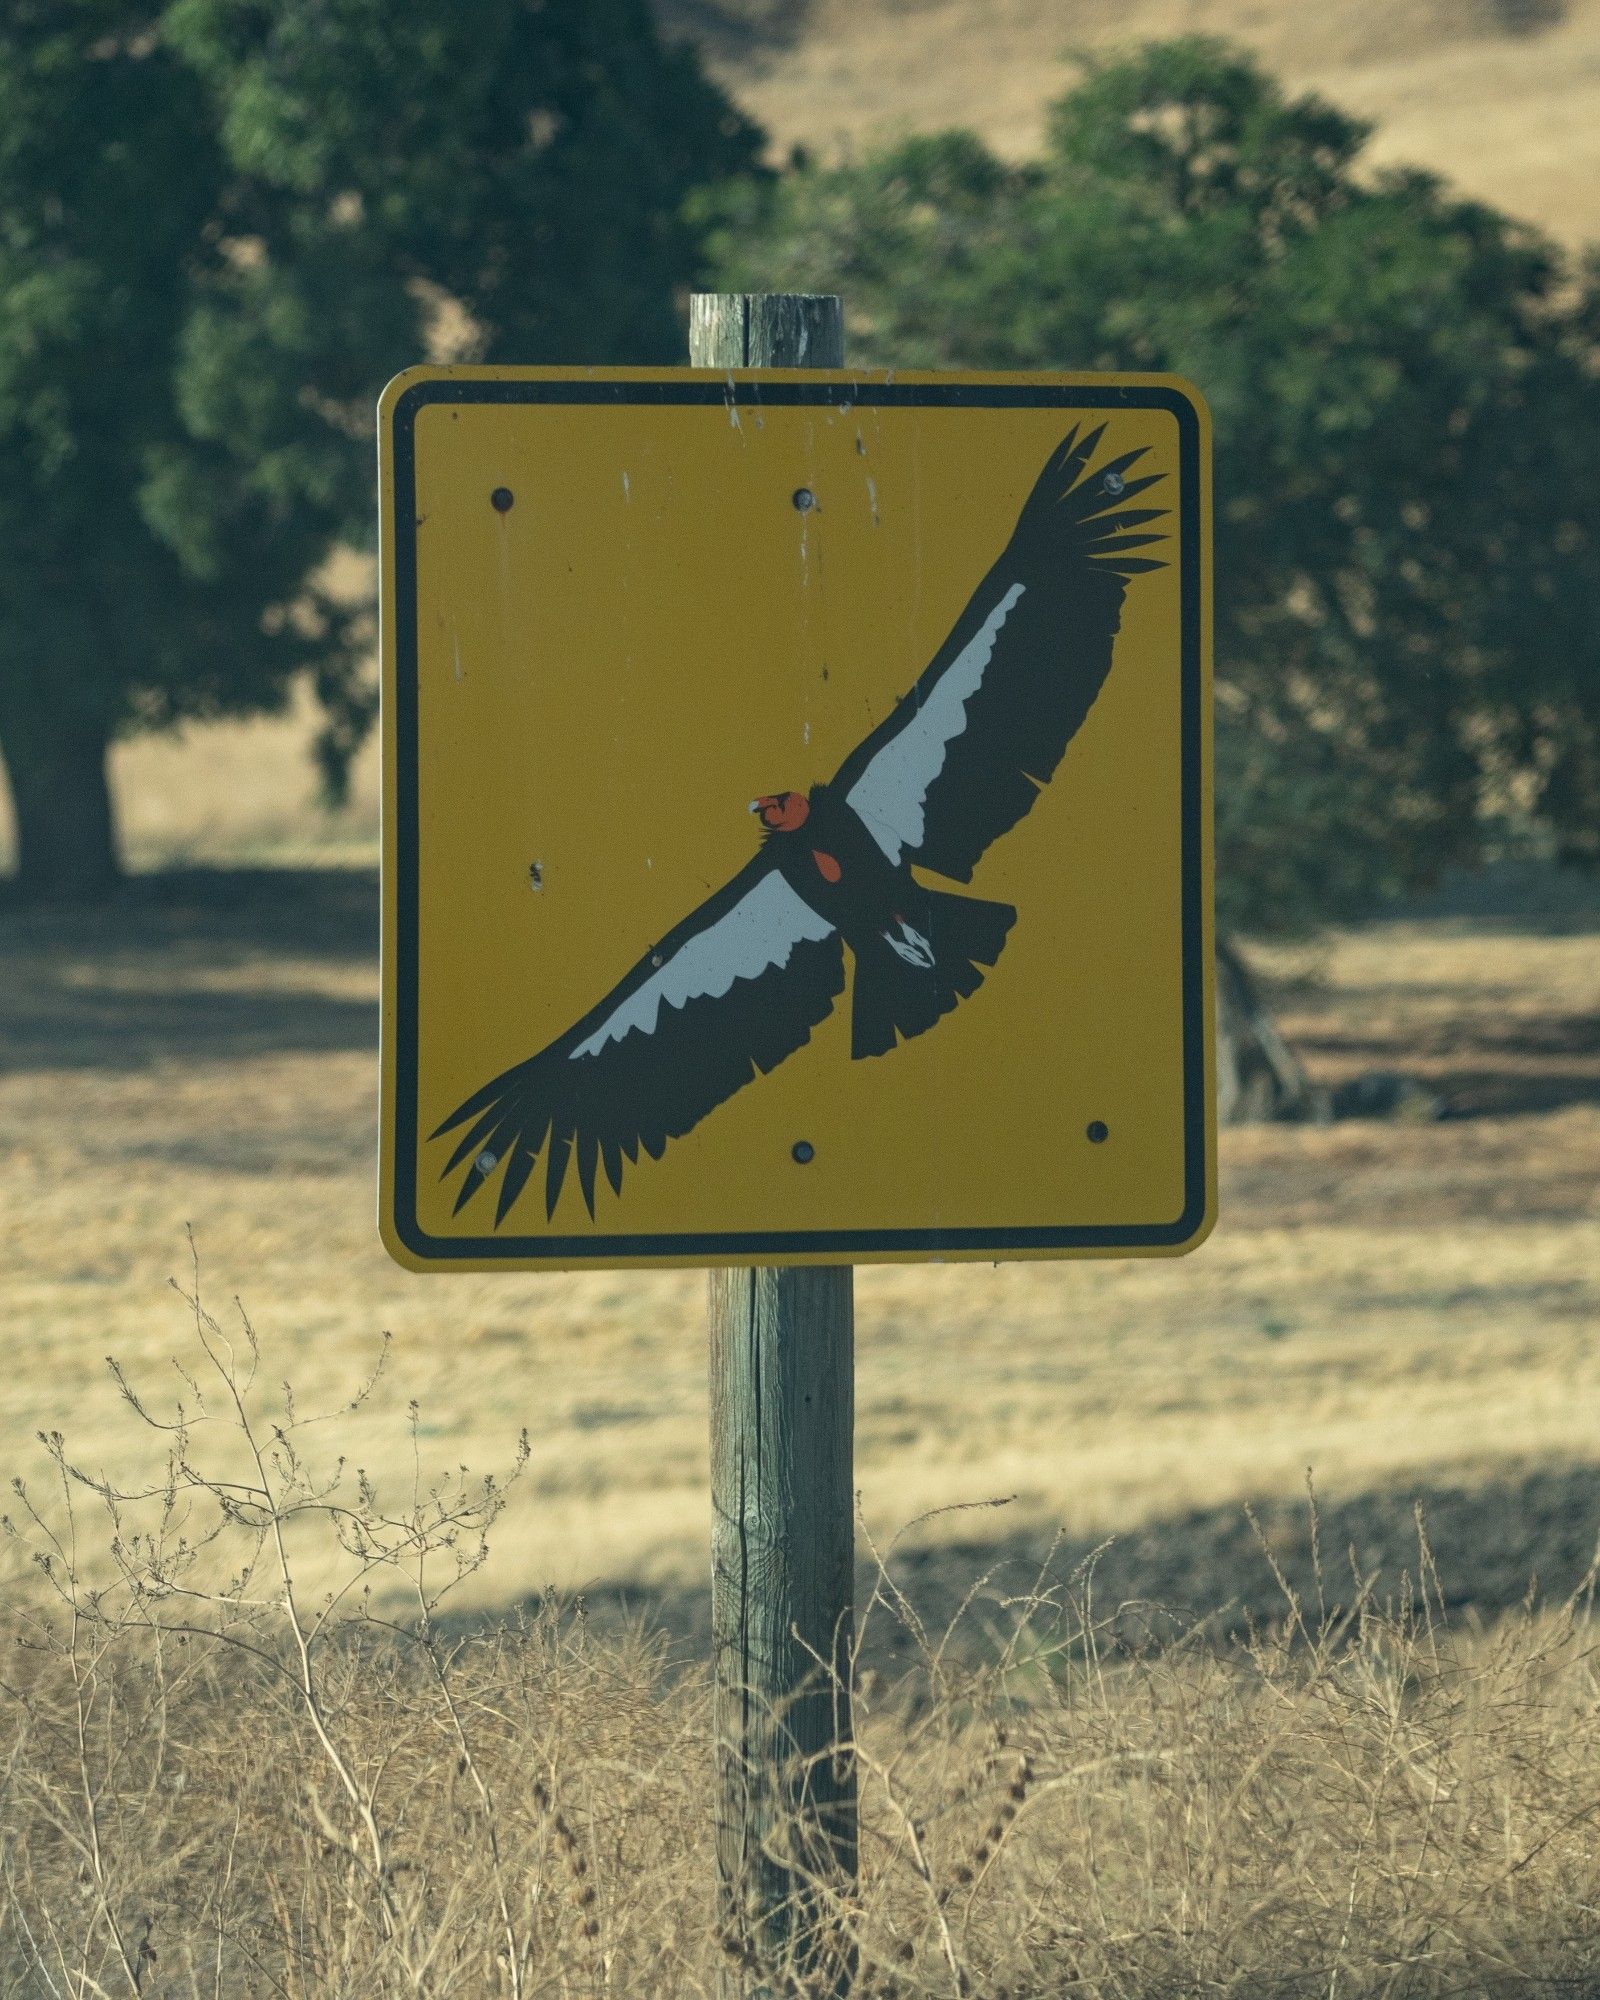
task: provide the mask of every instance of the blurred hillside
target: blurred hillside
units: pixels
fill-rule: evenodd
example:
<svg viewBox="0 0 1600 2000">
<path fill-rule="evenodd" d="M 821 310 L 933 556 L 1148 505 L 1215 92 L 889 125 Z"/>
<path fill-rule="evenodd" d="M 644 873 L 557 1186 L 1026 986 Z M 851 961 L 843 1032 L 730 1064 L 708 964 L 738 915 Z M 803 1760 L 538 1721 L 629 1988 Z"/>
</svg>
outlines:
<svg viewBox="0 0 1600 2000">
<path fill-rule="evenodd" d="M 1290 86 L 1315 89 L 1377 125 L 1375 157 L 1432 168 L 1470 192 L 1536 222 L 1571 243 L 1600 237 L 1600 0 L 1263 0 L 660 0 L 666 21 L 699 42 L 717 76 L 785 149 L 798 142 L 827 154 L 886 131 L 969 125 L 1012 156 L 1035 147 L 1049 103 L 1065 86 L 1065 52 L 1187 33 L 1224 35 L 1253 47 Z"/>
<path fill-rule="evenodd" d="M 1370 158 L 1428 166 L 1464 189 L 1546 228 L 1571 244 L 1600 240 L 1600 0 L 1326 0 L 1311 8 L 1290 0 L 657 0 L 669 28 L 696 40 L 714 73 L 769 131 L 778 156 L 798 142 L 827 155 L 896 131 L 967 124 L 1013 157 L 1036 147 L 1048 106 L 1071 82 L 1070 48 L 1103 48 L 1190 31 L 1228 36 L 1253 47 L 1291 86 L 1316 89 L 1377 126 Z M 307 750 L 315 719 L 308 700 L 283 719 L 199 726 L 118 746 L 112 758 L 127 857 L 137 869 L 183 860 L 372 860 L 377 840 L 377 751 L 370 742 L 354 769 L 350 808 L 333 818 L 320 810 Z M 9 803 L 0 777 L 0 867 L 10 861 Z"/>
</svg>

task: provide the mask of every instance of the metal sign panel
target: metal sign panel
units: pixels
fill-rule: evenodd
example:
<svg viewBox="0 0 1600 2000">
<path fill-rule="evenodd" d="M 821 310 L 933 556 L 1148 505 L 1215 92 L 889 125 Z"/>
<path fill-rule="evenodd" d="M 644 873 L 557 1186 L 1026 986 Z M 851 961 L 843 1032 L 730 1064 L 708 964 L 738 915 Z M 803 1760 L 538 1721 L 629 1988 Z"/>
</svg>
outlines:
<svg viewBox="0 0 1600 2000">
<path fill-rule="evenodd" d="M 403 374 L 382 399 L 385 878 L 381 1228 L 393 1255 L 415 1269 L 984 1258 L 1183 1251 L 1212 1219 L 1208 434 L 1203 404 L 1173 378 L 440 368 Z"/>
</svg>

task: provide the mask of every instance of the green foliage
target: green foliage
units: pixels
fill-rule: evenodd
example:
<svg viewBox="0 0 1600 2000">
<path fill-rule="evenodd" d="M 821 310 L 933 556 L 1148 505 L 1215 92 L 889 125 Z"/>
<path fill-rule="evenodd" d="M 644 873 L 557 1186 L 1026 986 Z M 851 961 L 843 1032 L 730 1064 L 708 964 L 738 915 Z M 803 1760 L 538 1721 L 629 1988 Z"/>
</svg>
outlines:
<svg viewBox="0 0 1600 2000">
<path fill-rule="evenodd" d="M 1056 108 L 1042 159 L 1010 167 L 966 133 L 916 139 L 833 169 L 805 168 L 721 198 L 717 250 L 724 283 L 755 289 L 831 289 L 846 295 L 854 360 L 903 365 L 1175 370 L 1201 386 L 1216 424 L 1219 896 L 1225 923 L 1280 930 L 1342 914 L 1481 854 L 1507 819 L 1538 828 L 1572 855 L 1595 855 L 1600 837 L 1600 393 L 1596 378 L 1597 290 L 1533 232 L 1481 206 L 1456 200 L 1426 174 L 1373 171 L 1362 159 L 1366 128 L 1314 98 L 1287 98 L 1247 55 L 1193 38 L 1092 67 Z"/>
<path fill-rule="evenodd" d="M 91 782 L 108 736 L 132 728 L 280 705 L 298 671 L 311 668 L 328 715 L 324 768 L 335 784 L 370 715 L 371 611 L 322 589 L 319 572 L 338 543 L 371 541 L 373 402 L 387 377 L 424 354 L 440 315 L 453 313 L 468 352 L 491 359 L 671 360 L 682 350 L 674 296 L 697 272 L 700 233 L 683 212 L 691 189 L 754 163 L 755 135 L 682 53 L 663 46 L 641 0 L 260 0 L 17 0 L 0 17 L 0 702 L 0 738 L 42 887 L 73 873 L 53 795 Z"/>
<path fill-rule="evenodd" d="M 646 0 L 481 0 L 451 8 L 430 0 L 172 0 L 168 31 L 218 90 L 227 152 L 240 172 L 302 201 L 287 211 L 323 236 L 328 223 L 378 253 L 376 268 L 464 303 L 478 331 L 477 358 L 495 361 L 677 361 L 684 345 L 673 296 L 698 267 L 699 239 L 681 212 L 688 191 L 753 164 L 756 134 L 702 74 L 689 50 L 658 40 Z M 327 277 L 346 317 L 358 321 L 364 302 L 346 291 L 361 275 L 336 254 L 325 272 L 311 264 L 303 299 L 319 309 L 333 302 L 316 278 Z M 300 264 L 300 247 L 280 238 L 271 245 L 287 265 Z"/>
</svg>

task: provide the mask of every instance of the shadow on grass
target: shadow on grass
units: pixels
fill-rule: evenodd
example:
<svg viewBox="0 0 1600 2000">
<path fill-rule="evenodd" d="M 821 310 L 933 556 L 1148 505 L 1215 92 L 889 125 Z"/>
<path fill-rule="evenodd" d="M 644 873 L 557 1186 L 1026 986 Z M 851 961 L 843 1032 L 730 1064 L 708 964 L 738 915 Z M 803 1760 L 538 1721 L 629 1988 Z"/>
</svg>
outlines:
<svg viewBox="0 0 1600 2000">
<path fill-rule="evenodd" d="M 1529 1603 L 1559 1603 L 1583 1587 L 1600 1540 L 1600 1467 L 1570 1466 L 1475 1484 L 1436 1484 L 1318 1499 L 1314 1511 L 1306 1499 L 1258 1499 L 1249 1510 L 1233 1505 L 1174 1517 L 1106 1541 L 1039 1532 L 901 1547 L 887 1557 L 887 1574 L 935 1642 L 957 1622 L 952 1659 L 991 1659 L 1028 1600 L 1081 1597 L 1086 1581 L 1113 1646 L 1167 1642 L 1197 1630 L 1219 1647 L 1287 1620 L 1283 1582 L 1295 1593 L 1312 1630 L 1350 1605 L 1361 1576 L 1377 1603 L 1396 1602 L 1419 1575 L 1419 1506 L 1447 1617 L 1459 1622 L 1486 1622 Z M 586 1609 L 601 1625 L 632 1618 L 663 1627 L 688 1653 L 710 1657 L 710 1588 L 665 1596 L 601 1584 L 582 1593 Z M 864 1670 L 891 1676 L 911 1664 L 919 1648 L 912 1627 L 886 1602 L 869 1619 L 860 1662 Z M 855 1582 L 858 1614 L 873 1592 L 877 1572 L 863 1562 Z"/>
<path fill-rule="evenodd" d="M 372 868 L 179 868 L 129 879 L 107 905 L 52 910 L 28 907 L 0 882 L 0 1061 L 12 1069 L 140 1069 L 163 1061 L 360 1050 L 375 1044 L 379 884 Z M 1380 985 L 1341 991 L 1337 1018 L 1302 1023 L 1295 1045 L 1331 1075 L 1375 1066 L 1422 1079 L 1450 1117 L 1505 1117 L 1600 1102 L 1600 1025 L 1589 1015 L 1568 1011 L 1505 1022 L 1496 1005 L 1519 997 L 1521 988 L 1468 995 L 1445 982 L 1433 988 L 1406 987 L 1404 998 L 1454 1002 L 1452 1017 L 1399 1035 L 1372 1029 L 1397 996 Z M 1509 865 L 1460 882 L 1405 914 L 1437 922 L 1459 921 L 1490 948 L 1493 935 L 1600 934 L 1600 886 L 1589 877 Z"/>
<path fill-rule="evenodd" d="M 1579 866 L 1557 866 L 1539 860 L 1503 860 L 1478 871 L 1450 871 L 1434 892 L 1415 899 L 1397 913 L 1404 919 L 1454 923 L 1473 936 L 1561 937 L 1600 932 L 1600 871 Z"/>
<path fill-rule="evenodd" d="M 181 869 L 131 879 L 104 905 L 44 909 L 0 897 L 0 1059 L 8 1069 L 139 1069 L 167 1061 L 247 1058 L 264 1054 L 359 1050 L 376 1046 L 376 997 L 324 989 L 320 981 L 365 985 L 372 979 L 378 940 L 378 878 L 373 869 Z"/>
<path fill-rule="evenodd" d="M 104 903 L 50 907 L 19 900 L 12 883 L 0 879 L 0 924 L 6 950 L 54 951 L 73 954 L 131 950 L 185 954 L 200 950 L 213 962 L 219 954 L 261 952 L 339 960 L 368 960 L 378 947 L 379 877 L 374 868 L 193 867 L 129 876 Z"/>
</svg>

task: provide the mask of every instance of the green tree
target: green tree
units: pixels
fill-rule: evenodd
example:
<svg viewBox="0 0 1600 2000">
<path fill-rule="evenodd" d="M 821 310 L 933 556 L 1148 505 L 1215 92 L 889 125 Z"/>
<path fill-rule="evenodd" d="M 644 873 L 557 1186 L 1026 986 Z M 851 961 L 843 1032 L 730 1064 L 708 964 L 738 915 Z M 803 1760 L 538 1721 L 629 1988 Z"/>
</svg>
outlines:
<svg viewBox="0 0 1600 2000">
<path fill-rule="evenodd" d="M 370 544 L 372 403 L 387 376 L 422 354 L 441 314 L 452 314 L 475 356 L 494 359 L 667 360 L 680 351 L 674 294 L 695 276 L 701 235 L 683 213 L 691 189 L 754 163 L 755 135 L 683 53 L 661 44 L 644 0 L 478 0 L 459 8 L 400 0 L 13 0 L 0 22 L 0 740 L 17 810 L 22 885 L 36 894 L 94 893 L 117 869 L 106 748 L 121 732 L 282 705 L 298 673 L 311 671 L 328 720 L 320 748 L 332 784 L 370 719 L 370 609 L 338 600 L 321 578 L 339 543 Z"/>
<path fill-rule="evenodd" d="M 1055 108 L 1042 158 L 1012 167 L 965 133 L 912 140 L 836 168 L 806 167 L 723 200 L 718 255 L 725 283 L 844 292 L 856 358 L 910 365 L 1175 370 L 1198 382 L 1215 418 L 1219 909 L 1224 926 L 1283 930 L 1348 913 L 1484 853 L 1512 818 L 1575 855 L 1595 855 L 1600 832 L 1600 403 L 1596 293 L 1536 233 L 1413 172 L 1377 172 L 1361 158 L 1367 128 L 1313 97 L 1288 98 L 1247 54 L 1191 38 L 1092 67 Z"/>
</svg>

